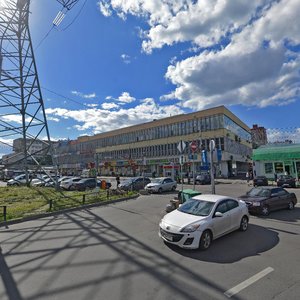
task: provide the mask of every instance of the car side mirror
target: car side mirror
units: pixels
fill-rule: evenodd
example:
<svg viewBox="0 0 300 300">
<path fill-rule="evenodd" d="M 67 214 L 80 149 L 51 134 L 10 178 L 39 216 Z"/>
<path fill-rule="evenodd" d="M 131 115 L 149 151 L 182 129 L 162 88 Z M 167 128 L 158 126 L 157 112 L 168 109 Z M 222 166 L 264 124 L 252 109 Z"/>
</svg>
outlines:
<svg viewBox="0 0 300 300">
<path fill-rule="evenodd" d="M 216 212 L 214 216 L 217 217 L 223 217 L 223 213 L 219 212 Z"/>
</svg>

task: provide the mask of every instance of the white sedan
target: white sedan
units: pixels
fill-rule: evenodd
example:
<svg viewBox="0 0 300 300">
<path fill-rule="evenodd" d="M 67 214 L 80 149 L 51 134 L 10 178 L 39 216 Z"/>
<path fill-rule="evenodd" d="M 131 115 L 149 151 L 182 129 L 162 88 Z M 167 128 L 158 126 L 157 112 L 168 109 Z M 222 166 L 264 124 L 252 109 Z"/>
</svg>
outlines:
<svg viewBox="0 0 300 300">
<path fill-rule="evenodd" d="M 168 177 L 160 177 L 162 178 L 158 178 L 152 179 L 150 183 L 149 183 L 145 186 L 145 190 L 146 190 L 151 193 L 161 193 L 164 191 L 175 191 L 177 186 L 177 183 L 172 178 Z"/>
<path fill-rule="evenodd" d="M 248 209 L 244 201 L 239 200 L 226 196 L 206 194 L 208 195 L 199 195 L 192 198 L 183 204 L 176 210 L 165 215 L 159 225 L 159 235 L 165 242 L 177 245 L 183 248 L 194 249 L 198 248 L 205 250 L 209 248 L 213 240 L 238 229 L 242 231 L 246 231 L 248 227 L 249 215 Z"/>
</svg>

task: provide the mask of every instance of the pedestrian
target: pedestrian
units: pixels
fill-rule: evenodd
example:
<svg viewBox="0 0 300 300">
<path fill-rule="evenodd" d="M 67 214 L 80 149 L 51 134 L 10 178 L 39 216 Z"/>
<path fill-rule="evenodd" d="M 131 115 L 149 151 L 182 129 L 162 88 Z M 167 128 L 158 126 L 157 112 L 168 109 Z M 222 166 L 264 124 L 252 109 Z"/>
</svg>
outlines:
<svg viewBox="0 0 300 300">
<path fill-rule="evenodd" d="M 249 186 L 250 175 L 248 171 L 246 173 L 246 177 L 247 183 Z"/>
<path fill-rule="evenodd" d="M 118 188 L 120 183 L 120 179 L 119 175 L 116 176 L 117 188 Z"/>
<path fill-rule="evenodd" d="M 274 181 L 276 184 L 277 180 L 277 173 L 274 173 Z"/>
</svg>

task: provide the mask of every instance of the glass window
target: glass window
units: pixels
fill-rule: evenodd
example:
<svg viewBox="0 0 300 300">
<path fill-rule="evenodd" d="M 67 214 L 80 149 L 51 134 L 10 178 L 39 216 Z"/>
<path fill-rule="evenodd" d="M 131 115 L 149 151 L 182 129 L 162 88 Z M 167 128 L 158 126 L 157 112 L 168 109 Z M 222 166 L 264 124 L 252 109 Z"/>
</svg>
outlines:
<svg viewBox="0 0 300 300">
<path fill-rule="evenodd" d="M 227 204 L 226 202 L 228 201 L 223 201 L 225 202 L 221 202 L 218 206 L 217 205 L 216 212 L 226 213 L 227 209 Z"/>
<path fill-rule="evenodd" d="M 281 162 L 276 162 L 274 163 L 275 173 L 282 173 L 284 172 L 283 167 L 283 163 Z"/>
<path fill-rule="evenodd" d="M 239 206 L 237 201 L 232 199 L 229 199 L 227 202 L 228 211 L 229 210 L 233 209 Z"/>
<path fill-rule="evenodd" d="M 265 169 L 265 173 L 268 174 L 273 174 L 274 173 L 273 168 L 273 163 L 265 163 L 264 165 Z"/>
</svg>

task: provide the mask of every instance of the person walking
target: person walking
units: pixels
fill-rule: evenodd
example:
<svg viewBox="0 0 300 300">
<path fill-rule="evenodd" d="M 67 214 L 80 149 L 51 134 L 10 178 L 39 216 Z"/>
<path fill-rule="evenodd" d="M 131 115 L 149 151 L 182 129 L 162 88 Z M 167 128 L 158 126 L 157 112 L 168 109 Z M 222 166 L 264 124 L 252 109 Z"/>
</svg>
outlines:
<svg viewBox="0 0 300 300">
<path fill-rule="evenodd" d="M 248 171 L 246 173 L 246 177 L 247 183 L 249 186 L 250 175 Z"/>
<path fill-rule="evenodd" d="M 117 188 L 118 188 L 120 183 L 120 179 L 119 175 L 116 176 Z"/>
</svg>

